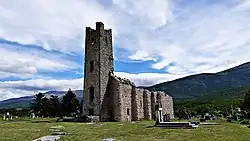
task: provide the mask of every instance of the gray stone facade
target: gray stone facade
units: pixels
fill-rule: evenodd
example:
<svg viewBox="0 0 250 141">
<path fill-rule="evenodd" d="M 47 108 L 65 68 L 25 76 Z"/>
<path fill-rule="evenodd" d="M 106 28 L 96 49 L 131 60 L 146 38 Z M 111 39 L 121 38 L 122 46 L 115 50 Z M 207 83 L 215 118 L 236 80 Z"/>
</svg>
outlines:
<svg viewBox="0 0 250 141">
<path fill-rule="evenodd" d="M 83 114 L 86 115 L 99 116 L 101 121 L 133 121 L 145 119 L 149 120 L 153 118 L 155 113 L 155 106 L 158 104 L 162 105 L 163 110 L 163 114 L 168 113 L 172 119 L 173 117 L 173 102 L 172 97 L 168 95 L 163 92 L 151 92 L 147 90 L 143 89 L 136 88 L 134 83 L 127 79 L 123 79 L 114 75 L 113 70 L 113 60 L 112 37 L 112 33 L 111 29 L 105 30 L 102 22 L 96 22 L 96 30 L 92 29 L 89 27 L 86 28 L 85 53 L 84 76 L 84 95 Z"/>
</svg>

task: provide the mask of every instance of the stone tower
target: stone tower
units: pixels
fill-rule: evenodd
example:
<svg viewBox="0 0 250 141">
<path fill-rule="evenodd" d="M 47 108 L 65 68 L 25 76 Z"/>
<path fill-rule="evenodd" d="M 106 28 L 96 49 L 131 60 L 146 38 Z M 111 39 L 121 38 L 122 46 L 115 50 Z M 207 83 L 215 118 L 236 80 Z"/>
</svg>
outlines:
<svg viewBox="0 0 250 141">
<path fill-rule="evenodd" d="M 113 72 L 113 60 L 112 37 L 112 33 L 111 29 L 104 29 L 104 24 L 101 22 L 96 22 L 96 29 L 91 29 L 90 27 L 86 27 L 85 48 L 85 53 L 84 76 L 84 94 L 83 99 L 84 97 L 83 113 L 84 115 L 95 116 L 100 116 L 101 114 L 101 106 L 103 103 L 104 96 L 106 92 L 109 78 L 111 72 Z"/>
</svg>

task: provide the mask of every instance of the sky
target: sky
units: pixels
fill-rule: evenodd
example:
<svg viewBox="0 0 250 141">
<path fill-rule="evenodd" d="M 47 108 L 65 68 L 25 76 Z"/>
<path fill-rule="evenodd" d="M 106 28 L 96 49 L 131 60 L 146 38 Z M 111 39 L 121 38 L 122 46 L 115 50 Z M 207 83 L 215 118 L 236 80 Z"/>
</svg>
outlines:
<svg viewBox="0 0 250 141">
<path fill-rule="evenodd" d="M 95 22 L 103 22 L 106 29 L 112 29 L 113 39 L 115 74 L 121 77 L 128 78 L 134 82 L 138 86 L 147 86 L 184 77 L 190 75 L 202 73 L 215 73 L 241 64 L 250 61 L 250 0 L 244 0 L 130 0 L 25 0 L 25 2 L 20 0 L 0 0 L 0 100 L 30 95 L 51 90 L 83 89 L 83 73 L 85 34 L 85 28 L 90 27 L 95 28 Z"/>
</svg>

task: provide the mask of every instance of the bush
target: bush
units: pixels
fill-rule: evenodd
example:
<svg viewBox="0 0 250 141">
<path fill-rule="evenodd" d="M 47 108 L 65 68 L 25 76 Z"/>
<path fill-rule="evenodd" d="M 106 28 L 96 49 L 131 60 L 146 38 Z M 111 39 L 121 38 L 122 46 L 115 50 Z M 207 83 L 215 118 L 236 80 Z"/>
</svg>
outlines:
<svg viewBox="0 0 250 141">
<path fill-rule="evenodd" d="M 249 121 L 248 120 L 244 120 L 240 122 L 240 124 L 249 125 Z"/>
</svg>

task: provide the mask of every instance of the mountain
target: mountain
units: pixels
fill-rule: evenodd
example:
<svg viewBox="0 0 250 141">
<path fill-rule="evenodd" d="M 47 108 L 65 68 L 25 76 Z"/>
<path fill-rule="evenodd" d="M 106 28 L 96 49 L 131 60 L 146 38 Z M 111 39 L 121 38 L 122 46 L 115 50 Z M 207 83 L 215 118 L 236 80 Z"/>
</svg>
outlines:
<svg viewBox="0 0 250 141">
<path fill-rule="evenodd" d="M 7 108 L 25 108 L 29 107 L 29 103 L 31 102 L 35 95 L 31 96 L 27 96 L 18 98 L 14 98 L 2 101 L 0 101 L 0 109 Z M 67 91 L 49 91 L 44 93 L 46 97 L 50 97 L 52 95 L 58 96 L 60 100 L 62 97 Z M 74 90 L 76 91 L 72 91 L 75 93 L 78 100 L 81 101 L 83 96 L 83 90 Z"/>
<path fill-rule="evenodd" d="M 145 88 L 150 90 L 159 91 L 163 91 L 174 97 L 176 99 L 208 99 L 212 100 L 231 99 L 242 97 L 244 93 L 244 89 L 250 85 L 250 63 L 246 63 L 235 67 L 221 72 L 215 73 L 206 73 L 195 75 L 190 76 L 171 81 L 158 84 L 148 87 L 140 87 Z M 7 100 L 0 102 L 0 108 L 14 108 L 18 107 L 20 108 L 24 107 L 28 107 L 29 104 L 34 96 L 27 96 L 25 97 L 15 98 Z M 50 91 L 43 94 L 48 95 L 46 96 L 55 95 L 61 97 L 67 91 Z M 74 91 L 77 96 L 78 100 L 82 100 L 83 91 L 81 90 Z"/>
<path fill-rule="evenodd" d="M 250 86 L 250 62 L 243 64 L 227 70 L 221 72 L 215 73 L 206 73 L 195 75 L 190 76 L 182 78 L 172 81 L 162 83 L 147 87 L 147 89 L 152 90 L 158 90 L 163 91 L 167 93 L 175 98 L 179 99 L 190 98 L 194 98 L 206 95 L 208 96 L 213 93 L 217 93 L 219 91 L 225 91 L 228 89 L 235 89 L 239 88 L 240 89 L 245 87 Z"/>
</svg>

